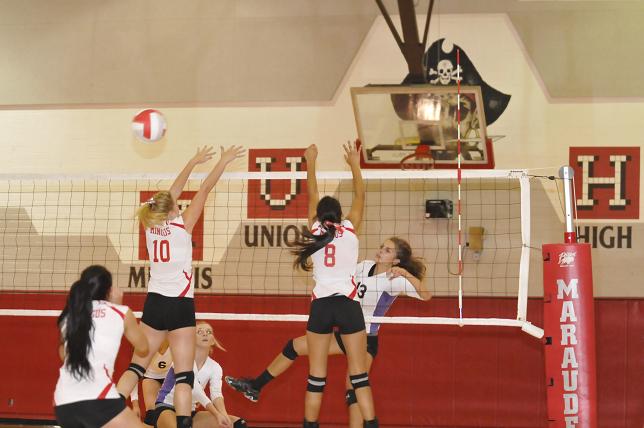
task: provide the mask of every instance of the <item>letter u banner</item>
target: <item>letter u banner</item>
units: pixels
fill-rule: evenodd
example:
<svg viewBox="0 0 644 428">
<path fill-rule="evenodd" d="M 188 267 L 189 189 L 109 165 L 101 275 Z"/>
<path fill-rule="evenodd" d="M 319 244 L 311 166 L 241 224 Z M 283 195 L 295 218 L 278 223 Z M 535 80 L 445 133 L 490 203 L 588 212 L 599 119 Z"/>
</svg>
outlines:
<svg viewBox="0 0 644 428">
<path fill-rule="evenodd" d="M 543 276 L 544 284 L 544 328 L 546 340 L 545 351 L 545 369 L 547 386 L 548 427 L 567 428 L 597 428 L 596 405 L 596 360 L 591 248 L 589 244 L 572 244 L 545 244 L 542 248 L 544 264 Z"/>
</svg>

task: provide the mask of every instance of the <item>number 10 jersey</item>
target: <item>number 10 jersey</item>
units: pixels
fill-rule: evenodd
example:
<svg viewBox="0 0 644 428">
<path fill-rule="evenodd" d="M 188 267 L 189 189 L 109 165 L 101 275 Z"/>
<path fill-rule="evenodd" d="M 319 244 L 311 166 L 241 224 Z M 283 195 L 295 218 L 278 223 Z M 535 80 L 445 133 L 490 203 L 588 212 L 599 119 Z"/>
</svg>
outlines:
<svg viewBox="0 0 644 428">
<path fill-rule="evenodd" d="M 146 239 L 147 249 L 150 261 L 150 278 L 148 286 L 148 292 L 154 292 L 169 297 L 194 297 L 194 288 L 192 282 L 192 242 L 191 235 L 186 231 L 182 216 L 179 216 L 158 226 L 154 226 L 146 229 Z"/>
</svg>

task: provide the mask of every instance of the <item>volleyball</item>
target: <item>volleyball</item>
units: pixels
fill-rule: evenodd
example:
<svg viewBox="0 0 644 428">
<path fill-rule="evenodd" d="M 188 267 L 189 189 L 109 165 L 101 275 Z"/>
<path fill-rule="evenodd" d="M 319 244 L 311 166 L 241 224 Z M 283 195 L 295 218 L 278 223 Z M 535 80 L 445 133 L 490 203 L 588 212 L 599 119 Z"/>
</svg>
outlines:
<svg viewBox="0 0 644 428">
<path fill-rule="evenodd" d="M 166 120 L 162 113 L 153 109 L 145 109 L 135 115 L 132 121 L 132 129 L 136 138 L 141 141 L 147 143 L 152 143 L 161 140 L 165 134 L 166 130 Z"/>
</svg>

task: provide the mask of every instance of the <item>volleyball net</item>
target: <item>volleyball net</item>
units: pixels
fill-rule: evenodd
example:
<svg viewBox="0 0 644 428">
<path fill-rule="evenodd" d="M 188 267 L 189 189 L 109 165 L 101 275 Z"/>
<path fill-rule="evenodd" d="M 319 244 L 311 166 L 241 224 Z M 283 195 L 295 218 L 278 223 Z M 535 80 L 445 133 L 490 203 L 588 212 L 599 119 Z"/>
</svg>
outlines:
<svg viewBox="0 0 644 428">
<path fill-rule="evenodd" d="M 409 241 L 415 255 L 423 258 L 427 266 L 426 279 L 427 287 L 435 297 L 458 297 L 452 317 L 420 316 L 412 310 L 402 316 L 376 318 L 383 323 L 504 325 L 518 327 L 538 337 L 542 332 L 527 321 L 527 302 L 530 232 L 530 188 L 527 174 L 520 170 L 463 170 L 459 201 L 456 170 L 401 171 L 393 170 L 363 171 L 366 187 L 365 211 L 359 232 L 360 260 L 372 259 L 383 241 L 394 235 Z M 134 216 L 137 207 L 157 191 L 170 188 L 174 175 L 142 175 L 41 176 L 33 175 L 0 176 L 0 267 L 1 295 L 65 294 L 84 268 L 92 264 L 105 265 L 113 274 L 115 282 L 127 292 L 144 292 L 148 281 L 149 265 L 143 230 Z M 193 231 L 193 278 L 197 302 L 203 295 L 246 296 L 252 298 L 309 296 L 314 285 L 310 274 L 294 268 L 291 250 L 307 225 L 306 173 L 293 168 L 291 172 L 269 172 L 225 173 L 208 199 L 203 214 Z M 244 313 L 221 311 L 198 313 L 199 318 L 283 321 L 303 321 L 307 319 L 308 299 L 292 299 L 292 304 L 279 314 L 261 310 Z M 339 199 L 347 213 L 352 201 L 352 183 L 350 172 L 318 172 L 319 195 L 331 195 Z M 481 297 L 498 297 L 516 299 L 516 317 L 501 318 L 469 316 L 468 302 Z M 26 302 L 22 309 L 0 307 L 1 315 L 55 316 L 58 310 L 31 309 Z M 193 174 L 178 202 L 185 210 L 205 175 Z M 168 257 L 161 242 L 158 257 Z"/>
</svg>

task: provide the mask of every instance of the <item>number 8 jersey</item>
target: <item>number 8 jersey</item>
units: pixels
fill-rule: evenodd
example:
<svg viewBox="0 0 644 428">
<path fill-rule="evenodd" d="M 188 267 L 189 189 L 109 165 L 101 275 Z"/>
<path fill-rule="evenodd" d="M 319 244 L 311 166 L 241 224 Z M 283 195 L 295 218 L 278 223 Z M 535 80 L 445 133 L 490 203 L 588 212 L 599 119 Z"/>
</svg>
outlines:
<svg viewBox="0 0 644 428">
<path fill-rule="evenodd" d="M 335 237 L 331 242 L 311 256 L 313 264 L 313 276 L 316 284 L 313 290 L 313 299 L 337 295 L 343 295 L 351 299 L 356 299 L 356 287 L 354 279 L 354 275 L 358 257 L 359 242 L 352 224 L 349 220 L 343 220 L 340 227 L 336 229 Z M 311 233 L 316 236 L 325 233 L 317 220 L 312 227 Z"/>
<path fill-rule="evenodd" d="M 146 237 L 147 249 L 150 261 L 150 280 L 148 286 L 148 292 L 157 293 L 169 297 L 187 297 L 192 298 L 194 294 L 194 289 L 192 285 L 192 242 L 191 235 L 186 231 L 182 217 L 179 216 L 158 226 L 154 226 L 146 229 Z"/>
</svg>

